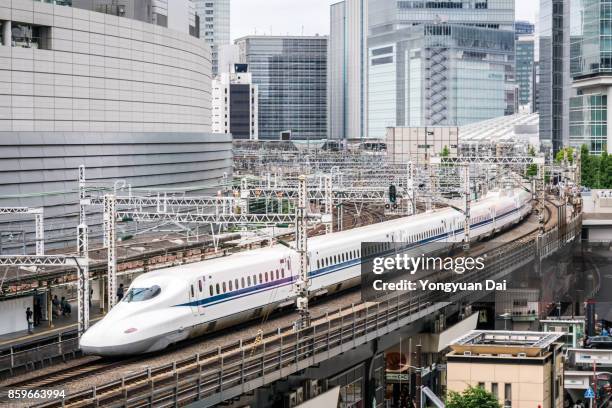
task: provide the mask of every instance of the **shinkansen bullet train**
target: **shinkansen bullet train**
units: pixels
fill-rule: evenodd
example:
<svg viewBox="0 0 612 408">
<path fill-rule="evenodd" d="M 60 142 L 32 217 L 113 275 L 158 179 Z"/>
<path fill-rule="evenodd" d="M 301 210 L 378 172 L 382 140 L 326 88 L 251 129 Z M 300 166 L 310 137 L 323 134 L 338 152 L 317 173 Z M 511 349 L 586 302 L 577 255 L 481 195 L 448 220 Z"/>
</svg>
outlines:
<svg viewBox="0 0 612 408">
<path fill-rule="evenodd" d="M 298 253 L 284 246 L 273 246 L 239 253 L 229 256 L 145 273 L 134 279 L 123 299 L 100 321 L 87 330 L 81 338 L 80 347 L 84 353 L 107 356 L 126 355 L 156 351 L 182 340 L 263 316 L 275 309 L 293 304 L 293 285 L 299 273 Z M 464 216 L 454 209 L 447 208 L 353 229 L 310 238 L 308 242 L 310 293 L 314 296 L 321 296 L 357 285 L 360 279 L 361 242 L 403 242 L 415 248 L 431 242 L 462 242 L 464 238 Z M 531 211 L 530 193 L 517 189 L 501 192 L 492 192 L 472 205 L 470 239 L 486 237 L 517 223 Z"/>
</svg>

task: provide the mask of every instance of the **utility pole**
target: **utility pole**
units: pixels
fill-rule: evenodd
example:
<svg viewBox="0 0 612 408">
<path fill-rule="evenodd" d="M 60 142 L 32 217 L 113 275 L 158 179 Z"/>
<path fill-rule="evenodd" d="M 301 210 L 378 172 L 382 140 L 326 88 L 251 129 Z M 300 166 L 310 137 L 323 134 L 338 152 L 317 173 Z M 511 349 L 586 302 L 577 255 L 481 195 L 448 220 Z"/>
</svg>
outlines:
<svg viewBox="0 0 612 408">
<path fill-rule="evenodd" d="M 78 268 L 78 283 L 77 294 L 78 316 L 78 334 L 79 338 L 89 327 L 90 312 L 89 308 L 90 302 L 88 243 L 88 228 L 86 222 L 86 194 L 85 185 L 86 181 L 85 174 L 85 165 L 80 165 L 78 170 L 79 206 L 79 224 L 77 227 L 77 244 L 78 256 L 85 260 Z"/>
<path fill-rule="evenodd" d="M 416 347 L 416 359 L 415 363 L 416 367 L 416 378 L 415 383 L 416 389 L 415 387 L 416 395 L 416 404 L 417 408 L 423 408 L 422 401 L 422 369 L 423 371 L 422 362 L 422 344 L 417 344 Z"/>
<path fill-rule="evenodd" d="M 545 207 L 544 203 L 545 199 L 545 168 L 544 164 L 540 164 L 538 168 L 538 180 L 537 184 L 538 204 L 538 211 L 539 231 L 539 235 L 542 235 L 544 232 L 544 213 Z"/>
<path fill-rule="evenodd" d="M 90 316 L 89 304 L 90 300 L 89 277 L 88 239 L 88 226 L 82 223 L 77 226 L 77 240 L 78 256 L 84 260 L 81 264 L 77 264 L 78 282 L 77 298 L 78 308 L 78 334 L 79 338 L 88 329 Z"/>
<path fill-rule="evenodd" d="M 307 236 L 307 226 L 306 222 L 307 202 L 306 179 L 305 175 L 300 175 L 298 179 L 299 180 L 298 191 L 298 201 L 296 209 L 296 248 L 299 255 L 299 275 L 295 285 L 295 289 L 297 296 L 296 301 L 296 305 L 299 315 L 298 319 L 295 323 L 295 329 L 300 330 L 310 325 L 310 315 L 308 307 L 309 282 L 308 269 Z"/>
<path fill-rule="evenodd" d="M 329 220 L 325 220 L 328 222 L 325 222 L 326 234 L 333 232 L 333 206 L 332 185 L 332 181 L 331 176 L 327 175 L 324 178 L 324 211 Z"/>
<path fill-rule="evenodd" d="M 117 215 L 116 208 L 116 195 L 108 194 L 104 196 L 104 215 L 103 219 L 104 223 L 104 228 L 105 246 L 108 248 L 107 257 L 108 264 L 107 269 L 107 293 L 108 303 L 107 312 L 116 304 L 116 293 L 117 289 L 116 276 L 117 269 L 116 248 L 116 219 Z"/>
<path fill-rule="evenodd" d="M 464 195 L 465 203 L 465 207 L 464 234 L 464 240 L 463 249 L 467 251 L 470 247 L 470 225 L 471 203 L 471 197 L 470 174 L 470 168 L 469 164 L 466 164 L 465 169 L 464 179 L 465 187 Z"/>
</svg>

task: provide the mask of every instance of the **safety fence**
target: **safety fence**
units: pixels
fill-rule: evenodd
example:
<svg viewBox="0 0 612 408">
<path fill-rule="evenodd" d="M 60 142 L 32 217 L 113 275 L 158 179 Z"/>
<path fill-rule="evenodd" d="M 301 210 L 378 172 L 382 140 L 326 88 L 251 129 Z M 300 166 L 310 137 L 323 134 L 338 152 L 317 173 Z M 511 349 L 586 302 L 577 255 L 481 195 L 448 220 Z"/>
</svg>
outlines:
<svg viewBox="0 0 612 408">
<path fill-rule="evenodd" d="M 36 407 L 92 406 L 125 407 L 148 407 L 181 406 L 191 403 L 198 406 L 210 406 L 238 396 L 312 366 L 385 335 L 431 314 L 447 305 L 460 296 L 470 296 L 469 292 L 452 295 L 436 292 L 411 296 L 399 293 L 382 300 L 343 307 L 334 312 L 313 321 L 310 327 L 295 332 L 290 326 L 221 348 L 162 366 L 133 374 L 107 384 L 69 395 L 62 399 L 41 404 Z M 488 261 L 484 270 L 454 276 L 452 281 L 459 282 L 499 278 L 537 259 L 538 253 L 537 239 L 523 241 L 517 240 L 487 252 Z M 572 220 L 561 238 L 567 243 L 570 237 L 576 237 L 580 232 L 580 223 Z M 550 248 L 561 248 L 562 244 Z"/>
</svg>

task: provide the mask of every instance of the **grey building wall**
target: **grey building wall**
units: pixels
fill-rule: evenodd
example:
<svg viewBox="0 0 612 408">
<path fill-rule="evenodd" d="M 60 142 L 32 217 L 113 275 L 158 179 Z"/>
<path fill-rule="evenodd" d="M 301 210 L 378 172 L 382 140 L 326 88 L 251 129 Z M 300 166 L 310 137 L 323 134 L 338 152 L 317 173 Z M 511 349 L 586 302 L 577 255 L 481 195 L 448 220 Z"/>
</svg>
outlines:
<svg viewBox="0 0 612 408">
<path fill-rule="evenodd" d="M 15 33 L 29 33 L 33 38 L 4 38 L 0 45 L 0 191 L 0 206 L 44 207 L 46 222 L 46 241 L 51 246 L 74 245 L 78 210 L 77 181 L 78 165 L 85 164 L 87 178 L 98 186 L 113 190 L 113 179 L 122 179 L 132 185 L 134 192 L 170 188 L 198 193 L 215 193 L 224 174 L 232 175 L 231 136 L 211 134 L 211 73 L 210 48 L 205 42 L 186 33 L 131 19 L 75 8 L 34 1 L 20 0 L 0 3 L 0 24 L 11 24 Z M 32 238 L 34 223 L 27 216 L 24 220 L 0 217 L 0 235 L 4 249 L 11 245 L 7 241 L 12 231 L 25 231 L 28 239 Z M 88 223 L 96 235 L 100 230 L 100 210 L 91 209 Z M 12 251 L 20 250 L 20 243 L 14 241 Z"/>
<path fill-rule="evenodd" d="M 10 21 L 14 28 L 20 25 L 35 26 L 39 34 L 34 33 L 31 43 L 14 38 L 15 44 L 0 46 L 0 113 L 0 131 L 166 132 L 211 132 L 211 72 L 210 49 L 206 43 L 188 34 L 131 19 L 64 6 L 56 6 L 46 3 L 24 0 L 12 2 L 12 7 L 0 6 L 0 20 Z"/>
<path fill-rule="evenodd" d="M 78 223 L 78 165 L 86 165 L 86 175 L 90 188 L 103 187 L 97 194 L 113 190 L 113 180 L 122 179 L 131 185 L 134 194 L 166 189 L 186 190 L 194 194 L 215 193 L 225 173 L 231 176 L 232 166 L 231 135 L 204 133 L 132 133 L 110 132 L 93 133 L 73 132 L 0 132 L 0 198 L 0 206 L 11 206 L 44 207 L 46 228 L 45 234 L 47 244 L 53 246 L 74 244 L 76 227 Z M 0 232 L 24 229 L 31 241 L 34 224 L 31 218 L 25 217 L 23 222 L 8 222 L 14 219 L 4 216 L 0 221 Z M 99 237 L 101 221 L 101 208 L 88 208 L 88 224 L 92 230 L 92 235 Z M 3 243 L 5 249 L 12 246 L 4 232 Z M 19 247 L 19 241 L 12 242 Z"/>
</svg>

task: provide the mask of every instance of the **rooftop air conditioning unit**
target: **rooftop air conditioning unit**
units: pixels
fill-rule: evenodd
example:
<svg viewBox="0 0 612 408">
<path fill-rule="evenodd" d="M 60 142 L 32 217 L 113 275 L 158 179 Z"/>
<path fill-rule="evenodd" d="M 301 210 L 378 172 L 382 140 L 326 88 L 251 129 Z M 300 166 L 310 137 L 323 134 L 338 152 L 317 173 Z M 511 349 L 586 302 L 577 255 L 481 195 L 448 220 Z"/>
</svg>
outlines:
<svg viewBox="0 0 612 408">
<path fill-rule="evenodd" d="M 293 408 L 297 406 L 297 401 L 296 392 L 291 392 L 293 393 L 286 394 L 285 397 L 285 407 L 289 408 Z"/>
<path fill-rule="evenodd" d="M 296 403 L 298 404 L 302 404 L 304 401 L 304 396 L 303 387 L 301 387 L 296 390 Z"/>
</svg>

